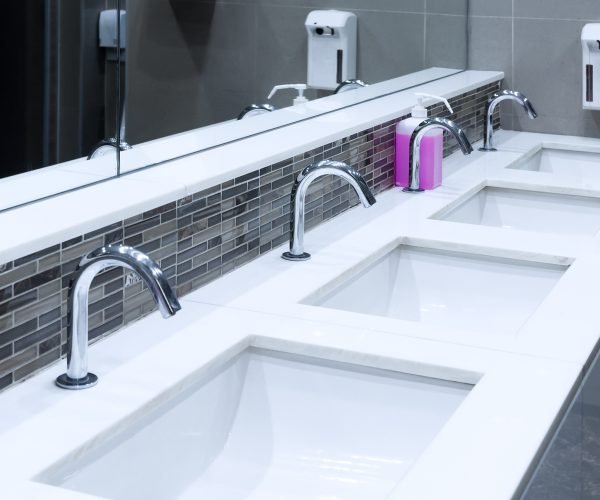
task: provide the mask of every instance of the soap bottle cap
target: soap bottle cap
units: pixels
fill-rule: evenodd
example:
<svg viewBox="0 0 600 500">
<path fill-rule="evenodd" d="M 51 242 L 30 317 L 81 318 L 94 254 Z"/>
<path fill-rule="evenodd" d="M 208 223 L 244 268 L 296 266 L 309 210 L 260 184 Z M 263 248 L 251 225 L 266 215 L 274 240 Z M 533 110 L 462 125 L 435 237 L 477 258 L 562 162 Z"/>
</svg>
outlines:
<svg viewBox="0 0 600 500">
<path fill-rule="evenodd" d="M 449 103 L 445 98 L 438 96 L 425 93 L 416 93 L 413 95 L 417 96 L 417 104 L 412 110 L 412 117 L 421 118 L 427 118 L 428 112 L 424 105 L 423 100 L 427 97 L 435 99 L 444 103 L 452 115 L 453 110 Z"/>
<path fill-rule="evenodd" d="M 309 101 L 304 95 L 304 91 L 308 89 L 308 84 L 286 84 L 284 85 L 278 85 L 273 88 L 267 99 L 271 99 L 276 92 L 280 90 L 287 89 L 294 89 L 298 91 L 298 96 L 293 100 L 294 105 L 302 104 Z"/>
</svg>

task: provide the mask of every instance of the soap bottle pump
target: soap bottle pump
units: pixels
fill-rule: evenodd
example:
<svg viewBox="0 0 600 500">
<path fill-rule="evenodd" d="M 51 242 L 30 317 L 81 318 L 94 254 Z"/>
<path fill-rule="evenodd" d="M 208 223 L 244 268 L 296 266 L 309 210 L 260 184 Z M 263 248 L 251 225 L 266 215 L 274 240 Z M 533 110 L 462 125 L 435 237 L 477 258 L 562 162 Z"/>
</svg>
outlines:
<svg viewBox="0 0 600 500">
<path fill-rule="evenodd" d="M 274 87 L 268 97 L 269 100 L 274 96 L 277 91 L 285 89 L 294 89 L 298 91 L 298 95 L 293 101 L 293 105 L 299 105 L 310 101 L 304 96 L 304 91 L 308 89 L 308 84 L 287 84 L 285 85 L 278 85 Z"/>
<path fill-rule="evenodd" d="M 414 93 L 417 98 L 417 104 L 412 110 L 411 117 L 399 122 L 396 128 L 396 139 L 395 186 L 409 187 L 410 140 L 416 127 L 429 116 L 423 102 L 425 98 L 432 98 L 444 102 L 451 115 L 453 111 L 448 101 L 443 97 L 422 93 Z M 435 129 L 426 134 L 421 141 L 420 154 L 420 188 L 427 190 L 431 190 L 440 186 L 442 182 L 443 136 L 443 130 Z"/>
</svg>

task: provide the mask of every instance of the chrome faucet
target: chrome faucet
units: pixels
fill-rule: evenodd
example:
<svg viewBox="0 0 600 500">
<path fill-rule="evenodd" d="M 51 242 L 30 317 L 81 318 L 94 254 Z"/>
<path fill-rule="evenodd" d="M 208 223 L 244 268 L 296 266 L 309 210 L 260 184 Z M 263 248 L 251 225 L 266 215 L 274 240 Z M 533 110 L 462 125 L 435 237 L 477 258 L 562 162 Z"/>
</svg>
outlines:
<svg viewBox="0 0 600 500">
<path fill-rule="evenodd" d="M 238 121 L 243 119 L 262 114 L 275 111 L 276 109 L 275 107 L 269 104 L 252 104 L 247 106 L 242 110 L 237 119 Z"/>
<path fill-rule="evenodd" d="M 128 246 L 118 245 L 113 246 L 109 245 L 95 250 L 84 257 L 79 264 L 70 285 L 68 298 L 69 318 L 68 330 L 69 338 L 69 345 L 67 357 L 67 372 L 56 379 L 56 385 L 64 389 L 78 390 L 95 386 L 98 380 L 97 376 L 88 372 L 88 298 L 91 282 L 100 271 L 113 266 L 120 266 L 138 273 L 149 289 L 162 314 L 166 318 L 174 315 L 181 307 L 177 298 L 159 267 L 152 259 L 142 252 Z"/>
<path fill-rule="evenodd" d="M 409 186 L 402 191 L 414 193 L 424 191 L 420 187 L 420 152 L 421 142 L 424 136 L 433 129 L 441 129 L 449 131 L 456 139 L 463 153 L 467 155 L 471 153 L 473 149 L 464 131 L 453 121 L 443 118 L 428 118 L 423 121 L 415 128 L 411 137 L 409 149 Z"/>
<path fill-rule="evenodd" d="M 94 146 L 87 158 L 88 161 L 98 157 L 105 156 L 116 152 L 116 150 L 125 151 L 132 149 L 132 147 L 125 139 L 127 127 L 126 122 L 126 111 L 127 107 L 126 98 L 126 92 L 123 98 L 122 110 L 120 118 L 119 139 L 115 137 L 108 138 L 101 141 Z M 120 144 L 116 144 L 118 140 Z"/>
<path fill-rule="evenodd" d="M 368 84 L 363 81 L 359 79 L 351 79 L 341 82 L 334 92 L 334 94 L 344 93 L 345 92 L 361 88 L 368 87 Z"/>
<path fill-rule="evenodd" d="M 327 175 L 333 175 L 343 178 L 353 187 L 364 207 L 369 207 L 376 203 L 375 198 L 361 175 L 346 163 L 326 160 L 310 165 L 301 171 L 298 175 L 291 192 L 291 209 L 290 250 L 282 254 L 282 258 L 293 261 L 302 261 L 310 259 L 310 255 L 304 251 L 305 200 L 307 191 L 310 185 L 315 179 Z"/>
<path fill-rule="evenodd" d="M 501 102 L 507 100 L 515 101 L 521 104 L 531 119 L 535 119 L 538 116 L 533 106 L 527 97 L 518 91 L 507 90 L 503 90 L 493 94 L 487 103 L 486 116 L 484 127 L 484 146 L 479 149 L 479 151 L 488 152 L 497 151 L 494 146 L 493 135 L 494 131 L 493 126 L 493 116 L 497 105 Z"/>
</svg>

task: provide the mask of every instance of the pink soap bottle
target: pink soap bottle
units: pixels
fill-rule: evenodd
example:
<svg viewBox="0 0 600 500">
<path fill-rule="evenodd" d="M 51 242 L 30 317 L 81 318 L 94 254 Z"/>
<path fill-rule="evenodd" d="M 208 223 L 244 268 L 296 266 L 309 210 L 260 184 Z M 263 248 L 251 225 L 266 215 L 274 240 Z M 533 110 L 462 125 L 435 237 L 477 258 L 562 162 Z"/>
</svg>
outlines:
<svg viewBox="0 0 600 500">
<path fill-rule="evenodd" d="M 418 100 L 417 104 L 412 110 L 411 117 L 399 122 L 396 128 L 395 186 L 409 187 L 409 175 L 410 141 L 414 130 L 421 122 L 427 118 L 428 113 L 423 101 L 427 97 L 444 102 L 450 113 L 454 113 L 447 100 L 441 97 L 422 93 L 415 93 Z M 442 182 L 443 138 L 443 130 L 436 129 L 427 133 L 422 140 L 420 151 L 420 167 L 419 180 L 421 189 L 431 190 L 440 186 Z"/>
</svg>

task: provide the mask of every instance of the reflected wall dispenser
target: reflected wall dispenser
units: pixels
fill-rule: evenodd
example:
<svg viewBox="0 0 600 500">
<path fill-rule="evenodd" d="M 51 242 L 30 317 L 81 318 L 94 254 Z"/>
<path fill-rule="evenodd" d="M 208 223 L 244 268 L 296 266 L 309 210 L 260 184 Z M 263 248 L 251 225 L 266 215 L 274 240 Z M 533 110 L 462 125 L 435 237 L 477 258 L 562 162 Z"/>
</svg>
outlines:
<svg viewBox="0 0 600 500">
<path fill-rule="evenodd" d="M 343 81 L 356 78 L 357 38 L 357 18 L 354 13 L 334 10 L 317 10 L 309 13 L 305 25 L 308 36 L 308 67 L 307 84 L 312 88 L 327 90 L 335 90 Z"/>
<path fill-rule="evenodd" d="M 584 25 L 581 36 L 583 55 L 583 108 L 591 110 L 600 110 L 600 24 L 596 23 Z"/>
<path fill-rule="evenodd" d="M 112 61 L 117 61 L 117 47 L 122 51 L 126 49 L 127 45 L 127 12 L 124 10 L 109 9 L 101 12 L 99 17 L 98 26 L 98 39 L 99 47 L 106 49 L 107 60 Z"/>
</svg>

